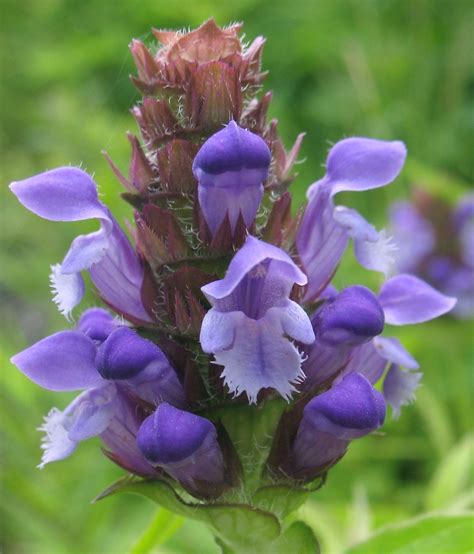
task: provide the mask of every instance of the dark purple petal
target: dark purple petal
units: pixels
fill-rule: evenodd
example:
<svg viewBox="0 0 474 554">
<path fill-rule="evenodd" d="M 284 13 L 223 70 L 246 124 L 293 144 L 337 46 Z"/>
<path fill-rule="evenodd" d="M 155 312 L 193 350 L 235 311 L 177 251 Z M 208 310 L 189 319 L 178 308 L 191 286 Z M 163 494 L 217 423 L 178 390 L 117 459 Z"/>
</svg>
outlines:
<svg viewBox="0 0 474 554">
<path fill-rule="evenodd" d="M 90 388 L 98 385 L 103 381 L 96 368 L 95 360 L 97 351 L 94 342 L 82 333 L 74 331 L 63 331 L 45 338 L 23 351 L 15 355 L 11 360 L 22 372 L 34 382 L 45 389 L 56 391 L 70 391 Z"/>
<path fill-rule="evenodd" d="M 474 194 L 468 194 L 459 203 L 453 216 L 455 228 L 456 228 L 461 249 L 461 255 L 463 263 L 470 268 L 474 268 Z"/>
<path fill-rule="evenodd" d="M 456 299 L 446 296 L 442 294 L 420 279 L 414 276 L 407 274 L 403 274 L 394 277 L 386 282 L 382 287 L 379 296 L 379 300 L 384 310 L 386 322 L 390 324 L 397 325 L 412 324 L 424 322 L 440 316 L 450 311 L 456 303 Z"/>
<path fill-rule="evenodd" d="M 105 310 L 101 308 L 92 308 L 83 312 L 76 327 L 77 330 L 85 334 L 94 341 L 103 342 L 118 325 L 113 316 Z"/>
<path fill-rule="evenodd" d="M 192 490 L 202 489 L 203 484 L 222 485 L 224 481 L 224 460 L 217 439 L 216 429 L 210 421 L 202 417 L 175 408 L 163 402 L 155 412 L 144 421 L 139 430 L 137 438 L 138 447 L 150 463 L 164 468 L 171 476 L 180 481 L 182 485 Z"/>
<path fill-rule="evenodd" d="M 422 376 L 422 372 L 412 371 L 404 371 L 396 364 L 392 364 L 384 380 L 383 391 L 386 401 L 392 408 L 394 418 L 399 418 L 401 407 L 410 403 L 415 399 L 415 391 L 419 386 Z"/>
<path fill-rule="evenodd" d="M 156 470 L 146 460 L 137 445 L 137 437 L 138 431 L 144 419 L 142 412 L 137 406 L 135 402 L 123 391 L 121 387 L 117 387 L 117 397 L 116 395 L 117 409 L 107 427 L 99 436 L 108 449 L 107 453 L 117 464 L 126 469 L 132 473 L 145 477 L 156 477 Z"/>
<path fill-rule="evenodd" d="M 177 409 L 166 403 L 162 403 L 153 414 L 144 421 L 140 428 L 137 439 L 139 447 L 147 459 L 151 462 L 158 465 L 181 462 L 194 454 L 201 446 L 209 434 L 216 436 L 216 432 L 214 426 L 209 420 L 191 413 Z"/>
<path fill-rule="evenodd" d="M 167 362 L 166 358 L 160 349 L 152 342 L 143 338 L 130 328 L 124 327 L 120 327 L 114 331 L 100 347 L 97 359 L 98 370 L 104 379 L 121 380 L 133 378 L 146 368 L 151 363 L 157 360 Z"/>
<path fill-rule="evenodd" d="M 368 288 L 361 286 L 353 286 L 345 289 L 332 299 L 327 301 L 315 315 L 312 320 L 317 338 L 330 345 L 335 346 L 342 344 L 356 346 L 366 342 L 383 331 L 384 323 L 384 313 L 375 295 Z"/>
<path fill-rule="evenodd" d="M 182 385 L 175 371 L 164 356 L 151 362 L 139 373 L 134 377 L 130 379 L 123 385 L 133 396 L 143 400 L 155 406 L 162 402 L 166 402 L 176 407 L 186 407 L 186 396 Z"/>
<path fill-rule="evenodd" d="M 361 191 L 380 187 L 388 184 L 394 180 L 400 172 L 404 164 L 406 156 L 406 147 L 401 141 L 385 141 L 365 138 L 353 137 L 338 142 L 329 152 L 326 165 L 326 178 L 332 185 L 334 194 L 341 191 Z"/>
<path fill-rule="evenodd" d="M 232 230 L 234 231 L 241 212 L 247 228 L 253 223 L 263 194 L 263 181 L 267 178 L 271 157 L 270 150 L 264 141 L 257 135 L 239 126 L 232 120 L 224 129 L 216 133 L 205 142 L 196 156 L 193 165 L 193 172 L 198 181 L 198 196 L 200 205 L 207 223 L 212 234 L 216 233 L 228 213 Z"/>
<path fill-rule="evenodd" d="M 303 418 L 312 424 L 316 429 L 333 435 L 340 440 L 351 440 L 365 435 L 378 428 L 383 424 L 385 416 L 385 403 L 383 397 L 370 383 L 364 376 L 358 373 L 350 373 L 342 381 L 309 402 L 305 408 Z"/>
</svg>

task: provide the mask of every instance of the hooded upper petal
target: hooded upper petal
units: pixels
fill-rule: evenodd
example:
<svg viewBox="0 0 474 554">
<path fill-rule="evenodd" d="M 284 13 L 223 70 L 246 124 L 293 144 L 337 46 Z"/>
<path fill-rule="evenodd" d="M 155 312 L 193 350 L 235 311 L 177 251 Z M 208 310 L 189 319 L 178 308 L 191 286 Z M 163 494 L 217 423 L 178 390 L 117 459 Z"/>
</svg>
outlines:
<svg viewBox="0 0 474 554">
<path fill-rule="evenodd" d="M 433 319 L 450 311 L 456 303 L 456 299 L 442 294 L 422 280 L 412 275 L 406 274 L 402 274 L 394 277 L 387 281 L 382 287 L 379 294 L 379 300 L 384 310 L 386 322 L 395 325 L 400 325 L 420 323 Z"/>
<path fill-rule="evenodd" d="M 45 338 L 12 357 L 11 361 L 29 378 L 38 385 L 46 389 L 56 391 L 70 391 L 90 388 L 98 385 L 102 380 L 96 368 L 95 360 L 97 351 L 94 342 L 81 332 L 73 331 L 62 331 Z"/>
<path fill-rule="evenodd" d="M 403 166 L 406 155 L 405 145 L 398 141 L 391 142 L 362 138 L 351 138 L 340 141 L 328 153 L 326 176 L 308 189 L 308 203 L 296 239 L 297 247 L 309 281 L 306 300 L 314 300 L 329 283 L 346 248 L 349 238 L 353 238 L 357 260 L 365 267 L 386 273 L 390 272 L 393 260 L 394 245 L 384 232 L 379 233 L 356 211 L 334 206 L 333 196 L 341 191 L 362 191 L 387 185 L 397 176 Z"/>
<path fill-rule="evenodd" d="M 203 145 L 194 159 L 193 172 L 198 181 L 198 193 L 199 203 L 212 234 L 217 232 L 227 214 L 233 232 L 241 213 L 247 228 L 253 223 L 263 195 L 263 181 L 267 178 L 271 157 L 270 150 L 262 138 L 231 121 L 225 128 L 211 136 Z"/>
</svg>

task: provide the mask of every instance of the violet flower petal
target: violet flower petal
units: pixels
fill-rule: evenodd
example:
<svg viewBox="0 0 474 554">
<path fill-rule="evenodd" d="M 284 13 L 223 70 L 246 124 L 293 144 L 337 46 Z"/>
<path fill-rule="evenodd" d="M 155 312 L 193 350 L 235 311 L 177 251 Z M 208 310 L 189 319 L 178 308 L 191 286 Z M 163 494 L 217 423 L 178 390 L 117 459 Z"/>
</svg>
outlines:
<svg viewBox="0 0 474 554">
<path fill-rule="evenodd" d="M 272 386 L 288 399 L 295 386 L 304 376 L 301 369 L 301 355 L 288 338 L 310 344 L 314 339 L 314 334 L 308 317 L 302 308 L 288 299 L 294 283 L 304 285 L 307 279 L 287 254 L 278 248 L 249 236 L 245 244 L 232 259 L 224 279 L 206 285 L 201 289 L 214 307 L 206 314 L 202 325 L 200 340 L 204 351 L 215 355 L 215 362 L 224 366 L 223 377 L 231 392 L 235 394 L 246 393 L 250 402 L 255 402 L 259 389 Z"/>
<path fill-rule="evenodd" d="M 379 300 L 384 310 L 386 322 L 395 325 L 400 325 L 420 323 L 433 319 L 450 311 L 456 303 L 456 299 L 446 296 L 442 294 L 420 279 L 412 275 L 406 274 L 402 274 L 396 276 L 385 282 L 381 289 L 379 296 Z"/>
<path fill-rule="evenodd" d="M 305 408 L 303 417 L 309 420 L 313 426 L 321 431 L 329 433 L 342 440 L 351 440 L 365 435 L 381 426 L 385 417 L 385 403 L 381 394 L 373 388 L 369 381 L 359 373 L 352 373 L 344 377 L 342 381 L 325 392 L 311 400 Z"/>
<path fill-rule="evenodd" d="M 45 389 L 56 391 L 70 391 L 90 388 L 97 386 L 102 382 L 102 378 L 97 371 L 95 361 L 97 351 L 94 342 L 81 332 L 71 331 L 62 331 L 45 338 L 12 357 L 11 361 L 31 380 Z"/>
<path fill-rule="evenodd" d="M 240 212 L 247 227 L 253 223 L 263 194 L 263 181 L 267 178 L 271 157 L 270 150 L 264 141 L 257 135 L 239 126 L 232 120 L 224 129 L 211 136 L 203 145 L 196 156 L 193 165 L 193 171 L 198 183 L 198 196 L 200 205 L 207 223 L 213 236 L 217 231 L 228 213 L 232 231 L 234 231 Z"/>
<path fill-rule="evenodd" d="M 419 369 L 419 364 L 407 350 L 406 350 L 398 339 L 394 337 L 375 337 L 373 342 L 374 346 L 379 354 L 381 356 L 386 360 L 392 363 L 403 366 L 409 369 Z"/>
<path fill-rule="evenodd" d="M 117 328 L 118 323 L 109 312 L 101 308 L 92 308 L 83 312 L 76 326 L 76 330 L 85 334 L 94 341 L 103 342 L 111 333 L 111 332 Z"/>
<path fill-rule="evenodd" d="M 79 442 L 100 434 L 107 428 L 116 408 L 116 394 L 115 385 L 107 385 L 85 391 L 80 395 L 63 411 L 53 408 L 45 418 L 44 423 L 39 429 L 47 434 L 42 441 L 43 456 L 38 468 L 43 468 L 45 464 L 63 459 L 72 454 Z"/>
<path fill-rule="evenodd" d="M 340 207 L 335 208 L 332 197 L 340 191 L 361 191 L 376 188 L 390 183 L 398 174 L 403 166 L 406 154 L 405 146 L 400 141 L 391 142 L 360 138 L 351 138 L 339 142 L 331 150 L 328 156 L 326 176 L 308 189 L 308 202 L 296 240 L 298 252 L 303 263 L 309 282 L 305 300 L 314 300 L 328 284 L 344 252 L 350 237 L 354 239 L 356 256 L 361 264 L 365 267 L 386 273 L 390 272 L 394 247 L 384 232 L 378 233 L 355 211 Z"/>
<path fill-rule="evenodd" d="M 143 338 L 135 331 L 127 327 L 119 327 L 111 333 L 104 343 L 100 346 L 97 358 L 98 370 L 104 379 L 118 380 L 131 379 L 137 375 L 142 371 L 152 362 L 159 360 L 167 363 L 166 358 L 158 346 L 149 340 Z"/>
</svg>

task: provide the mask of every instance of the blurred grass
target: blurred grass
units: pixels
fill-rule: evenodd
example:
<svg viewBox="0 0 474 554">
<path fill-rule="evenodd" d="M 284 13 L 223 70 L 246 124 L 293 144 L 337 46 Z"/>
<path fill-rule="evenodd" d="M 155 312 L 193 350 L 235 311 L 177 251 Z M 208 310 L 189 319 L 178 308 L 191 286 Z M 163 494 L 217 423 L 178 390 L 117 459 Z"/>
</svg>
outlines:
<svg viewBox="0 0 474 554">
<path fill-rule="evenodd" d="M 13 554 L 118 553 L 139 547 L 138 538 L 154 517 L 154 508 L 143 499 L 119 496 L 91 506 L 89 500 L 122 472 L 101 456 L 95 440 L 81 445 L 74 457 L 40 471 L 34 468 L 40 458 L 38 425 L 51 406 L 65 407 L 69 398 L 39 390 L 7 362 L 12 353 L 65 325 L 51 302 L 48 287 L 49 265 L 61 259 L 74 236 L 88 225 L 60 225 L 42 221 L 22 209 L 7 189 L 8 182 L 60 165 L 81 165 L 94 173 L 105 199 L 120 220 L 131 214 L 118 197 L 119 187 L 99 152 L 105 148 L 124 171 L 128 164 L 128 144 L 123 133 L 135 127 L 128 110 L 138 97 L 129 81 L 133 66 L 126 47 L 132 37 L 151 42 L 150 26 L 169 28 L 194 27 L 213 14 L 221 24 L 243 19 L 249 40 L 262 33 L 268 40 L 263 62 L 270 71 L 267 87 L 275 92 L 271 115 L 278 118 L 287 144 L 302 130 L 306 131 L 299 177 L 293 188 L 297 201 L 303 201 L 306 187 L 320 176 L 328 145 L 349 134 L 402 139 L 407 143 L 410 162 L 396 185 L 366 194 L 340 197 L 382 226 L 391 200 L 407 196 L 409 184 L 423 184 L 453 200 L 465 191 L 472 171 L 474 113 L 470 99 L 474 86 L 472 43 L 473 4 L 468 0 L 318 0 L 242 0 L 233 4 L 215 0 L 152 2 L 45 0 L 1 0 L 2 30 L 0 101 L 1 203 L 0 298 L 2 309 L 0 356 L 2 371 L 0 426 L 2 450 L 1 550 Z M 446 319 L 397 332 L 427 372 L 416 405 L 405 409 L 399 421 L 386 424 L 385 435 L 354 443 L 348 456 L 331 473 L 327 485 L 302 512 L 320 534 L 326 552 L 336 552 L 357 537 L 361 506 L 365 506 L 365 525 L 376 527 L 420 512 L 426 504 L 429 484 L 438 466 L 472 427 L 472 325 Z M 194 522 L 188 522 L 160 547 L 160 552 L 217 552 L 209 533 Z M 362 282 L 378 287 L 378 276 L 361 271 L 348 256 L 338 276 L 338 284 Z"/>
</svg>

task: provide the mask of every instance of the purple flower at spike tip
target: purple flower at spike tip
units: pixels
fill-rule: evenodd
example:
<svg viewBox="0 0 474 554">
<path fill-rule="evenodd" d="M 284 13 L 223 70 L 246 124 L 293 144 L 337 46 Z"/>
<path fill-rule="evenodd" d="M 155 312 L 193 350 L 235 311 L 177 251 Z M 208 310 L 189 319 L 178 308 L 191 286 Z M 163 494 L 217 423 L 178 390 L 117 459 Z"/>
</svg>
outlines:
<svg viewBox="0 0 474 554">
<path fill-rule="evenodd" d="M 327 391 L 315 397 L 306 405 L 303 414 L 292 449 L 291 460 L 291 470 L 297 476 L 302 476 L 314 473 L 318 473 L 334 463 L 345 453 L 350 441 L 362 437 L 382 426 L 385 418 L 385 402 L 382 394 L 375 390 L 367 379 L 359 373 L 350 373 L 340 382 Z"/>
<path fill-rule="evenodd" d="M 137 441 L 138 447 L 150 464 L 161 467 L 187 489 L 203 496 L 212 495 L 212 488 L 221 488 L 224 483 L 224 459 L 218 442 L 216 429 L 210 421 L 200 416 L 177 409 L 166 403 L 162 403 L 151 416 L 144 420 L 138 432 Z"/>
<path fill-rule="evenodd" d="M 222 376 L 231 393 L 238 395 L 245 392 L 251 403 L 256 401 L 258 392 L 263 388 L 271 387 L 277 390 L 287 400 L 295 389 L 294 384 L 305 378 L 301 368 L 301 354 L 290 339 L 310 345 L 315 339 L 310 320 L 303 309 L 288 298 L 294 284 L 305 285 L 307 281 L 305 276 L 286 253 L 278 248 L 249 236 L 244 245 L 232 259 L 224 279 L 210 283 L 201 289 L 213 306 L 203 320 L 200 337 L 201 346 L 205 353 L 214 353 L 216 363 L 224 367 Z"/>
<path fill-rule="evenodd" d="M 198 181 L 198 193 L 199 203 L 212 235 L 216 234 L 227 215 L 233 233 L 241 214 L 246 227 L 251 227 L 254 220 L 263 195 L 263 183 L 267 177 L 271 158 L 270 150 L 264 141 L 257 135 L 239 126 L 232 120 L 224 129 L 211 136 L 203 145 L 194 159 L 193 168 L 194 175 Z"/>
<path fill-rule="evenodd" d="M 56 391 L 84 391 L 63 411 L 56 409 L 51 410 L 41 428 L 47 435 L 43 443 L 44 453 L 41 468 L 46 463 L 65 458 L 73 452 L 78 442 L 103 433 L 107 430 L 110 422 L 120 420 L 121 404 L 116 398 L 119 393 L 134 396 L 152 405 L 166 400 L 181 405 L 185 404 L 184 392 L 173 369 L 160 349 L 149 341 L 138 336 L 133 330 L 121 326 L 104 310 L 92 309 L 85 312 L 79 321 L 75 331 L 62 331 L 45 338 L 16 355 L 11 360 L 29 379 L 45 389 Z"/>
<path fill-rule="evenodd" d="M 369 341 L 374 337 L 382 333 L 384 325 L 384 313 L 375 295 L 367 288 L 360 286 L 353 286 L 345 289 L 326 301 L 315 313 L 311 319 L 316 338 L 315 342 L 307 349 L 308 358 L 302 366 L 307 378 L 303 386 L 307 390 L 312 387 L 322 385 L 337 374 L 348 362 L 357 347 Z"/>
<path fill-rule="evenodd" d="M 40 217 L 53 221 L 78 221 L 97 219 L 100 224 L 100 229 L 87 235 L 77 236 L 62 262 L 52 267 L 51 285 L 55 294 L 54 299 L 61 313 L 68 317 L 75 306 L 79 304 L 84 294 L 84 283 L 80 273 L 84 270 L 88 270 L 94 283 L 103 299 L 117 311 L 136 321 L 145 322 L 152 321 L 144 308 L 140 296 L 144 273 L 142 266 L 128 239 L 115 220 L 106 206 L 98 199 L 97 188 L 90 176 L 79 168 L 63 167 L 40 174 L 24 180 L 12 183 L 10 188 L 24 206 Z"/>
<path fill-rule="evenodd" d="M 406 155 L 406 149 L 403 143 L 398 141 L 391 142 L 362 138 L 350 138 L 338 142 L 330 151 L 327 159 L 326 174 L 323 179 L 311 186 L 308 191 L 308 204 L 297 237 L 297 248 L 309 280 L 306 296 L 307 301 L 315 299 L 328 284 L 347 246 L 349 239 L 353 238 L 355 254 L 358 260 L 364 267 L 388 274 L 392 270 L 394 245 L 384 231 L 379 232 L 354 210 L 340 206 L 334 206 L 333 199 L 334 195 L 342 191 L 363 191 L 387 185 L 396 178 L 403 166 Z"/>
</svg>

